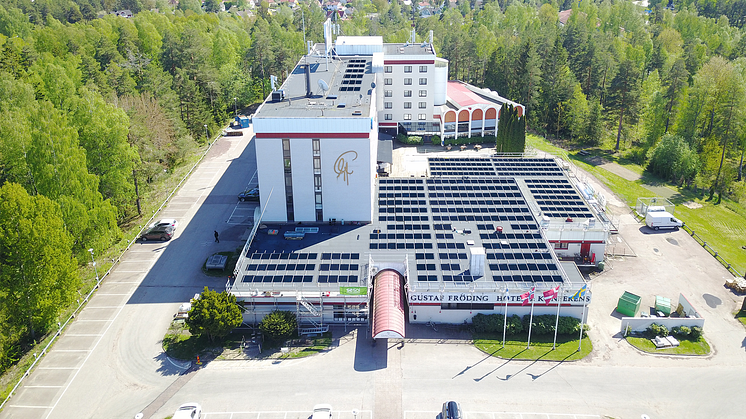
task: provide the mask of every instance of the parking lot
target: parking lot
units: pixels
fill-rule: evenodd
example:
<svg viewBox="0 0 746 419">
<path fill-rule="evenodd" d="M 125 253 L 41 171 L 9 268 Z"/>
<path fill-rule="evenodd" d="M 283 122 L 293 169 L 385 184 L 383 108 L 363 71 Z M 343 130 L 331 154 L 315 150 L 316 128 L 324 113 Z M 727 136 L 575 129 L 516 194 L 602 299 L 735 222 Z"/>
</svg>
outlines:
<svg viewBox="0 0 746 419">
<path fill-rule="evenodd" d="M 190 364 L 170 359 L 162 352 L 161 340 L 178 306 L 206 285 L 220 291 L 226 280 L 206 277 L 199 270 L 207 255 L 240 247 L 247 225 L 233 219 L 238 207 L 255 203 L 237 204 L 236 194 L 249 183 L 256 168 L 247 138 L 221 139 L 205 161 L 170 202 L 161 217 L 179 219 L 180 227 L 172 242 L 139 244 L 129 251 L 85 309 L 0 414 L 0 418 L 130 418 L 146 410 L 155 419 L 167 418 L 182 403 L 196 401 L 202 404 L 206 418 L 308 418 L 315 403 L 332 403 L 335 418 L 435 419 L 444 400 L 459 400 L 468 418 L 639 418 L 644 414 L 652 418 L 689 417 L 743 417 L 746 401 L 734 393 L 746 375 L 746 332 L 732 317 L 742 301 L 722 286 L 728 273 L 684 231 L 655 233 L 638 223 L 624 206 L 610 198 L 610 208 L 620 220 L 618 248 L 625 246 L 630 251 L 609 260 L 606 271 L 591 275 L 592 302 L 589 307 L 590 336 L 595 349 L 588 357 L 578 362 L 521 361 L 497 359 L 480 352 L 469 341 L 469 336 L 444 327 L 408 326 L 406 343 L 390 342 L 372 346 L 366 329 L 334 329 L 334 346 L 317 356 L 291 360 L 216 360 L 189 375 L 181 375 Z M 625 290 L 643 297 L 643 307 L 653 306 L 655 294 L 675 299 L 682 292 L 705 318 L 705 335 L 714 352 L 703 357 L 644 355 L 623 340 L 615 302 Z M 220 243 L 213 243 L 212 230 L 220 230 Z"/>
</svg>

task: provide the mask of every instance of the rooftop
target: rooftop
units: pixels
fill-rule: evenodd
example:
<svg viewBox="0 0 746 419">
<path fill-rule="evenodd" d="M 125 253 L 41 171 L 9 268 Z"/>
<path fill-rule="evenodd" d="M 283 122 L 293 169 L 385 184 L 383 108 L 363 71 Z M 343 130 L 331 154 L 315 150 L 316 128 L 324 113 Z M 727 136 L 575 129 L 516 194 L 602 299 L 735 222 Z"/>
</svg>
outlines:
<svg viewBox="0 0 746 419">
<path fill-rule="evenodd" d="M 436 55 L 431 46 L 426 42 L 418 43 L 413 44 L 405 43 L 387 43 L 383 45 L 383 49 L 386 59 L 395 59 L 395 55 L 428 55 L 434 58 Z"/>
<path fill-rule="evenodd" d="M 431 178 L 380 178 L 377 182 L 377 208 L 372 224 L 362 224 L 338 221 L 336 225 L 269 225 L 259 230 L 246 255 L 240 262 L 233 292 L 312 290 L 335 292 L 341 286 L 367 286 L 369 264 L 402 262 L 406 259 L 410 286 L 413 291 L 452 290 L 504 291 L 506 287 L 520 289 L 537 285 L 543 288 L 562 283 L 583 283 L 575 265 L 561 263 L 548 243 L 530 205 L 552 199 L 543 199 L 544 185 L 551 191 L 555 185 L 571 186 L 553 159 L 480 158 L 468 159 L 431 158 L 430 163 Z M 485 252 L 484 274 L 471 273 L 470 252 L 480 248 Z M 285 240 L 284 232 L 306 230 L 303 240 Z M 450 163 L 451 174 L 435 173 L 433 169 Z M 581 217 L 587 209 L 581 205 L 576 211 Z M 534 184 L 541 186 L 535 196 L 531 190 Z"/>
<path fill-rule="evenodd" d="M 327 61 L 324 57 L 306 56 L 295 68 L 279 89 L 285 94 L 283 100 L 273 100 L 274 93 L 270 95 L 255 114 L 254 119 L 271 118 L 370 118 L 370 106 L 374 90 L 374 75 L 371 69 L 372 56 L 349 56 L 335 57 Z M 306 83 L 306 66 L 308 66 L 310 83 Z M 309 88 L 311 95 L 306 95 Z"/>
</svg>

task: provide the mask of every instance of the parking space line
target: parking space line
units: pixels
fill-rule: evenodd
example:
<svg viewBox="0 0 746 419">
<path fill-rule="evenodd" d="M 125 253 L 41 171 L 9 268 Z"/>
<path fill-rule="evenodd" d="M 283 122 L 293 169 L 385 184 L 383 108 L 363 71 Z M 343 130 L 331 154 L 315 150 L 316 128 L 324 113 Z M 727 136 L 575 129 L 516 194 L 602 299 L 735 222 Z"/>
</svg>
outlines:
<svg viewBox="0 0 746 419">
<path fill-rule="evenodd" d="M 63 387 L 61 385 L 57 386 L 47 385 L 28 385 L 24 387 L 27 388 L 59 388 Z"/>
<path fill-rule="evenodd" d="M 87 309 L 115 309 L 123 307 L 124 306 L 96 306 L 94 307 L 90 306 L 86 306 Z"/>
<path fill-rule="evenodd" d="M 49 406 L 40 406 L 22 405 L 8 405 L 8 407 L 20 408 L 41 409 L 48 409 L 51 407 Z"/>
<path fill-rule="evenodd" d="M 114 320 L 106 319 L 78 319 L 75 321 L 80 322 L 107 322 L 112 321 Z"/>
<path fill-rule="evenodd" d="M 76 370 L 80 368 L 81 367 L 38 367 L 38 369 L 43 370 Z"/>
<path fill-rule="evenodd" d="M 71 334 L 67 333 L 69 334 L 65 334 L 65 336 L 78 337 L 99 337 L 104 335 L 102 334 Z"/>
<path fill-rule="evenodd" d="M 87 352 L 90 350 L 85 350 L 67 349 L 54 349 L 53 352 Z"/>
<path fill-rule="evenodd" d="M 127 293 L 99 293 L 96 295 L 111 296 L 127 296 L 131 294 Z"/>
</svg>

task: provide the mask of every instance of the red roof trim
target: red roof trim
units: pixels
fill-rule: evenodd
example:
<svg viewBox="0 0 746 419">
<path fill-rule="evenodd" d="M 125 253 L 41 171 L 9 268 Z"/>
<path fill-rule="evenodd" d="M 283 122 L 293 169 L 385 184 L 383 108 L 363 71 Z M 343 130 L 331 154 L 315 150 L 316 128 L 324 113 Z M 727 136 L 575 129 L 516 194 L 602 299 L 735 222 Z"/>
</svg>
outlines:
<svg viewBox="0 0 746 419">
<path fill-rule="evenodd" d="M 436 62 L 433 60 L 385 60 L 384 63 L 386 65 L 393 65 L 414 64 L 418 64 L 422 65 L 427 64 L 433 64 Z"/>
<path fill-rule="evenodd" d="M 370 133 L 257 133 L 256 137 L 265 139 L 299 138 L 303 139 L 308 138 L 308 139 L 313 138 L 369 138 Z"/>
<path fill-rule="evenodd" d="M 398 124 L 396 122 L 392 123 L 386 123 L 382 122 L 378 124 L 380 125 L 378 126 L 391 126 L 396 127 Z"/>
</svg>

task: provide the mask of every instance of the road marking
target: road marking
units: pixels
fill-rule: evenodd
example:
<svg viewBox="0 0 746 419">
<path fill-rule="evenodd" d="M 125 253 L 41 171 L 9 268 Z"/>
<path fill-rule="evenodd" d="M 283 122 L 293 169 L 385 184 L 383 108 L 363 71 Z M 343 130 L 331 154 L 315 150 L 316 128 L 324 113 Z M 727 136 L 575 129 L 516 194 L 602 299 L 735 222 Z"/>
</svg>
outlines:
<svg viewBox="0 0 746 419">
<path fill-rule="evenodd" d="M 90 306 L 86 306 L 87 309 L 115 309 L 123 307 L 121 306 L 96 306 L 94 307 Z"/>
<path fill-rule="evenodd" d="M 30 408 L 47 409 L 51 407 L 49 406 L 40 406 L 22 405 L 8 405 L 8 407 L 23 408 Z"/>
<path fill-rule="evenodd" d="M 66 349 L 54 349 L 53 352 L 87 352 L 90 350 L 84 350 Z"/>
<path fill-rule="evenodd" d="M 61 385 L 57 386 L 45 385 L 28 385 L 24 387 L 27 388 L 59 388 L 63 387 Z"/>
<path fill-rule="evenodd" d="M 38 367 L 38 369 L 45 370 L 75 370 L 81 368 L 79 367 Z"/>
<path fill-rule="evenodd" d="M 97 337 L 104 336 L 101 334 L 74 334 L 66 333 L 65 336 L 80 337 Z"/>
<path fill-rule="evenodd" d="M 75 321 L 82 322 L 106 322 L 113 321 L 113 319 L 109 320 L 105 320 L 101 319 L 102 320 L 96 319 L 78 319 Z"/>
<path fill-rule="evenodd" d="M 99 293 L 96 295 L 113 296 L 127 296 L 131 294 L 127 293 Z"/>
</svg>

